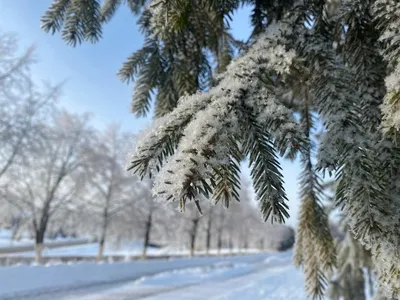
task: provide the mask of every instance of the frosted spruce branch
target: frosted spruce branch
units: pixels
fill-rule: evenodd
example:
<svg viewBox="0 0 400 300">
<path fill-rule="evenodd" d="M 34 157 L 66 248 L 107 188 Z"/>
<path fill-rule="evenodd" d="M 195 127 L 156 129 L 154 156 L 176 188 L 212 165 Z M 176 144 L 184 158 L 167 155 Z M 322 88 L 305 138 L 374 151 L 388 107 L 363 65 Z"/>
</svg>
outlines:
<svg viewBox="0 0 400 300">
<path fill-rule="evenodd" d="M 258 40 L 246 55 L 235 60 L 228 66 L 227 71 L 217 86 L 213 87 L 209 92 L 185 97 L 180 100 L 177 109 L 163 118 L 156 120 L 152 129 L 143 135 L 133 156 L 131 168 L 144 174 L 157 168 L 161 168 L 155 182 L 153 191 L 162 200 L 179 200 L 184 202 L 188 199 L 194 199 L 198 192 L 208 196 L 212 193 L 215 170 L 228 165 L 233 154 L 230 146 L 234 138 L 239 144 L 246 143 L 237 133 L 246 128 L 241 125 L 242 116 L 252 120 L 253 126 L 242 133 L 247 139 L 257 133 L 259 137 L 254 140 L 260 142 L 263 147 L 258 149 L 249 146 L 242 155 L 250 154 L 258 160 L 261 154 L 270 156 L 267 161 L 270 165 L 252 163 L 251 167 L 254 168 L 254 179 L 258 196 L 261 201 L 265 215 L 282 222 L 287 217 L 286 206 L 283 202 L 286 198 L 282 184 L 282 175 L 278 172 L 279 164 L 274 153 L 275 142 L 282 154 L 290 147 L 300 147 L 303 135 L 297 128 L 292 113 L 276 100 L 272 90 L 266 89 L 261 77 L 268 69 L 281 76 L 288 72 L 295 55 L 294 51 L 286 51 L 279 41 L 289 29 L 285 23 L 274 24 L 266 35 Z M 174 151 L 165 152 L 164 141 L 169 138 L 172 127 L 176 131 L 182 130 L 177 139 L 176 148 L 171 147 Z M 173 154 L 166 161 L 165 165 L 161 166 L 167 154 Z M 249 113 L 243 112 L 243 106 L 248 107 Z"/>
</svg>

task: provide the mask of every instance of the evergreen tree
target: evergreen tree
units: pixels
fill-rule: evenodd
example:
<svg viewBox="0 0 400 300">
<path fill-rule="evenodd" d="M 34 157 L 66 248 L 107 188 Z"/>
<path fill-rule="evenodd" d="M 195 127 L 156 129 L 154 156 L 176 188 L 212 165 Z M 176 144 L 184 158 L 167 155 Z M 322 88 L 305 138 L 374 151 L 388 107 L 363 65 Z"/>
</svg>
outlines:
<svg viewBox="0 0 400 300">
<path fill-rule="evenodd" d="M 274 1 L 266 0 L 244 1 L 183 0 L 163 1 L 126 1 L 134 13 L 139 14 L 147 41 L 140 55 L 135 53 L 120 72 L 122 79 L 136 78 L 134 112 L 142 116 L 149 110 L 150 92 L 157 90 L 156 115 L 152 128 L 143 134 L 134 153 L 130 169 L 142 176 L 156 174 L 153 192 L 163 201 L 179 201 L 183 210 L 187 201 L 194 200 L 200 210 L 199 196 L 221 200 L 228 206 L 230 199 L 238 197 L 240 162 L 248 156 L 254 187 L 264 218 L 283 223 L 288 216 L 286 195 L 277 155 L 293 158 L 300 154 L 303 169 L 301 197 L 302 203 L 296 246 L 296 262 L 304 267 L 309 294 L 315 299 L 322 298 L 326 277 L 334 264 L 334 247 L 328 230 L 326 215 L 320 204 L 321 188 L 318 171 L 334 173 L 337 181 L 336 204 L 342 208 L 355 240 L 370 251 L 382 292 L 388 297 L 398 298 L 400 294 L 400 186 L 396 183 L 400 172 L 400 152 L 398 147 L 400 78 L 399 73 L 399 2 L 394 0 L 340 1 L 332 0 Z M 101 36 L 101 22 L 109 20 L 121 1 L 106 1 L 102 8 L 97 0 L 56 0 L 42 19 L 44 30 L 61 31 L 64 38 L 73 45 L 84 40 L 97 41 Z M 252 5 L 253 33 L 248 43 L 241 47 L 241 55 L 231 61 L 231 46 L 235 42 L 229 34 L 226 20 L 242 2 Z M 312 118 L 318 118 L 325 128 L 318 147 L 312 147 Z M 203 85 L 211 75 L 208 51 L 217 58 L 220 73 Z M 313 163 L 313 148 L 317 148 L 317 162 Z"/>
</svg>

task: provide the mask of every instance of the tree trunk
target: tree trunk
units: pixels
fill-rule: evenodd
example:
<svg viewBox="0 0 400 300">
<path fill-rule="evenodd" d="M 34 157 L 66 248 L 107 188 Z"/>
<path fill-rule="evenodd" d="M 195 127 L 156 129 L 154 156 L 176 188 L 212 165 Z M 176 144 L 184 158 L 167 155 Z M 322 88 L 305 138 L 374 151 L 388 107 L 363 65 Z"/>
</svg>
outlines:
<svg viewBox="0 0 400 300">
<path fill-rule="evenodd" d="M 12 235 L 11 239 L 13 240 L 17 240 L 18 239 L 18 235 L 21 228 L 22 222 L 22 218 L 20 217 L 14 217 L 12 221 Z"/>
<path fill-rule="evenodd" d="M 244 240 L 243 244 L 243 248 L 244 252 L 247 252 L 248 246 L 248 234 L 244 234 L 243 239 Z"/>
<path fill-rule="evenodd" d="M 219 256 L 221 254 L 222 242 L 222 228 L 221 226 L 218 230 L 217 245 L 217 250 Z"/>
<path fill-rule="evenodd" d="M 44 230 L 40 229 L 35 231 L 35 248 L 34 246 L 35 252 L 35 263 L 37 264 L 41 264 L 42 262 L 42 254 L 44 246 L 43 244 L 44 242 Z"/>
<path fill-rule="evenodd" d="M 260 242 L 260 250 L 263 251 L 264 251 L 264 239 L 261 239 Z"/>
<path fill-rule="evenodd" d="M 38 225 L 35 218 L 33 221 L 33 227 L 35 230 L 35 263 L 40 264 L 42 263 L 42 253 L 44 246 L 43 247 L 44 239 L 49 219 L 50 200 L 48 200 L 45 205 L 42 211 L 42 214 L 40 219 L 39 226 Z"/>
<path fill-rule="evenodd" d="M 192 219 L 192 227 L 190 233 L 190 256 L 194 256 L 195 246 L 196 239 L 197 235 L 198 223 L 199 225 L 200 218 L 196 217 L 195 219 Z"/>
<path fill-rule="evenodd" d="M 146 259 L 147 254 L 147 250 L 149 243 L 151 230 L 152 224 L 152 211 L 150 211 L 148 215 L 148 218 L 145 225 L 145 231 L 143 247 L 142 255 L 142 259 Z"/>
<path fill-rule="evenodd" d="M 96 261 L 99 262 L 103 260 L 104 246 L 105 245 L 106 233 L 108 225 L 108 200 L 105 209 L 104 207 L 103 217 L 103 221 L 101 234 L 98 247 L 98 252 L 97 256 Z"/>
<path fill-rule="evenodd" d="M 42 254 L 44 247 L 43 243 L 35 243 L 35 263 L 37 264 L 41 264 L 42 262 Z"/>
<path fill-rule="evenodd" d="M 105 237 L 102 237 L 99 241 L 98 247 L 98 251 L 96 259 L 97 262 L 99 262 L 103 260 L 104 247 L 105 241 Z"/>
<path fill-rule="evenodd" d="M 218 232 L 217 243 L 218 255 L 222 254 L 221 253 L 222 246 L 223 242 L 223 237 L 222 239 L 223 234 L 223 230 L 224 226 L 225 215 L 223 210 L 221 210 L 219 216 L 219 221 Z"/>
<path fill-rule="evenodd" d="M 228 243 L 229 245 L 228 244 L 229 248 L 229 254 L 232 255 L 233 253 L 233 243 L 232 238 L 230 235 Z"/>
<path fill-rule="evenodd" d="M 212 217 L 212 213 L 211 208 L 209 211 L 207 223 L 206 234 L 206 254 L 208 255 L 209 253 L 211 241 L 211 233 Z"/>
</svg>

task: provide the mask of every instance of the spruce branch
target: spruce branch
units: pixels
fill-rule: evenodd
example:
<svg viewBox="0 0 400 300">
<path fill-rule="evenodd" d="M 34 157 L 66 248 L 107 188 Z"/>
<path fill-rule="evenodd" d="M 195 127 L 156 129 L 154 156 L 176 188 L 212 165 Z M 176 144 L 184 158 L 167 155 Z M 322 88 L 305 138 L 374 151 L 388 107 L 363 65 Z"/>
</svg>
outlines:
<svg viewBox="0 0 400 300">
<path fill-rule="evenodd" d="M 206 107 L 210 100 L 199 94 L 194 103 L 185 103 L 185 100 L 182 100 L 182 105 L 178 106 L 174 111 L 156 120 L 151 129 L 143 133 L 138 144 L 128 169 L 140 174 L 142 176 L 146 174 L 151 174 L 160 170 L 167 157 L 175 153 L 175 149 L 179 143 L 185 128 L 194 117 L 196 112 L 200 111 Z"/>
<path fill-rule="evenodd" d="M 240 150 L 237 144 L 239 139 L 238 137 L 232 137 L 230 140 L 229 154 L 228 155 L 229 159 L 228 163 L 214 168 L 214 174 L 211 179 L 213 190 L 213 199 L 215 200 L 215 204 L 222 200 L 224 206 L 229 209 L 229 202 L 233 199 L 240 201 L 240 197 L 239 193 L 240 187 L 240 163 L 243 159 L 243 155 Z"/>
<path fill-rule="evenodd" d="M 103 4 L 101 8 L 100 17 L 100 21 L 103 22 L 109 22 L 114 15 L 117 10 L 122 3 L 122 0 L 106 0 Z"/>
<path fill-rule="evenodd" d="M 131 11 L 134 15 L 138 15 L 141 11 L 144 6 L 146 5 L 147 1 L 148 0 L 126 0 L 127 4 Z"/>
<path fill-rule="evenodd" d="M 67 11 L 70 6 L 71 6 L 72 0 L 54 0 L 46 12 L 41 19 L 41 28 L 47 32 L 51 32 L 53 34 L 58 31 L 60 31 L 64 23 Z"/>
<path fill-rule="evenodd" d="M 321 197 L 323 194 L 323 188 L 319 177 L 313 165 L 312 161 L 314 146 L 312 139 L 312 132 L 314 125 L 311 109 L 312 99 L 307 86 L 303 91 L 302 98 L 303 106 L 301 109 L 300 125 L 307 139 L 301 158 L 302 172 L 299 180 L 301 188 L 300 192 L 301 202 L 300 217 L 297 232 L 298 239 L 295 245 L 295 264 L 298 266 L 303 266 L 306 277 L 306 287 L 309 295 L 314 299 L 322 299 L 327 283 L 326 279 L 328 274 L 332 273 L 335 266 L 336 258 L 335 249 L 329 226 L 327 217 L 321 203 Z"/>
<path fill-rule="evenodd" d="M 287 210 L 289 206 L 284 202 L 288 200 L 283 186 L 283 177 L 281 173 L 281 168 L 277 158 L 271 137 L 261 127 L 253 116 L 249 115 L 244 133 L 247 138 L 244 141 L 243 146 L 244 154 L 249 156 L 249 162 L 251 170 L 251 175 L 258 200 L 261 206 L 261 211 L 265 220 L 269 219 L 273 222 L 284 223 L 289 216 Z"/>
<path fill-rule="evenodd" d="M 143 66 L 145 66 L 151 55 L 159 56 L 157 46 L 156 40 L 149 38 L 147 38 L 143 47 L 129 56 L 120 69 L 117 74 L 121 81 L 129 83 L 130 81 L 134 81 L 135 78 Z"/>
<path fill-rule="evenodd" d="M 156 179 L 154 187 L 154 192 L 159 194 L 159 198 L 165 201 L 169 201 L 180 200 L 183 206 L 187 200 L 193 200 L 199 193 L 209 199 L 213 191 L 212 184 L 214 180 L 213 175 L 213 171 L 226 164 L 226 157 L 229 141 L 229 130 L 234 130 L 234 126 L 226 126 L 230 121 L 230 110 L 218 110 L 211 104 L 205 111 L 197 114 L 195 119 L 185 128 L 182 138 L 176 152 L 161 170 Z M 204 116 L 209 114 L 209 112 L 213 112 L 214 122 L 205 122 Z M 169 186 L 169 182 L 174 183 Z"/>
<path fill-rule="evenodd" d="M 150 106 L 151 102 L 152 92 L 156 85 L 149 81 L 155 79 L 147 76 L 147 74 L 142 74 L 138 79 L 135 86 L 131 106 L 131 112 L 135 114 L 137 118 L 138 117 L 146 116 L 150 110 Z"/>
<path fill-rule="evenodd" d="M 49 28 L 46 30 L 59 30 L 64 40 L 70 45 L 75 46 L 83 41 L 89 41 L 93 43 L 97 42 L 102 37 L 102 31 L 100 19 L 100 4 L 95 0 L 71 0 L 69 4 L 66 8 L 66 12 L 58 15 L 60 25 L 61 15 L 63 18 L 64 24 L 63 28 L 55 26 L 56 18 L 52 24 L 49 20 L 44 25 L 44 29 Z"/>
</svg>

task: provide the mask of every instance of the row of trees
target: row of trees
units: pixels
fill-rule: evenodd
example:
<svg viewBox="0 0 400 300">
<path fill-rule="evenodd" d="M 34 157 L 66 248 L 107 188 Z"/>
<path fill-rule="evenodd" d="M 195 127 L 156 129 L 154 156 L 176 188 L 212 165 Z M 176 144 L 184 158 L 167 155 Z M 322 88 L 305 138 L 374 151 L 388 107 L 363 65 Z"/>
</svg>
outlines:
<svg viewBox="0 0 400 300">
<path fill-rule="evenodd" d="M 74 114 L 62 109 L 58 102 L 61 86 L 46 85 L 40 88 L 32 79 L 30 68 L 33 64 L 32 49 L 18 56 L 17 41 L 10 35 L 0 34 L 0 156 L 1 220 L 4 225 L 12 224 L 15 238 L 27 231 L 35 238 L 36 260 L 40 262 L 45 237 L 60 231 L 80 236 L 95 237 L 98 242 L 98 260 L 102 259 L 106 241 L 113 242 L 143 239 L 143 257 L 152 239 L 165 245 L 169 244 L 189 248 L 192 255 L 197 248 L 209 251 L 212 246 L 219 249 L 223 247 L 272 247 L 278 249 L 290 247 L 293 242 L 293 232 L 285 227 L 265 231 L 256 207 L 249 199 L 249 191 L 242 190 L 241 200 L 246 203 L 239 208 L 236 204 L 228 215 L 221 206 L 216 210 L 206 209 L 202 218 L 197 210 L 189 207 L 184 215 L 155 203 L 151 193 L 152 182 L 148 179 L 143 181 L 127 172 L 125 167 L 127 154 L 135 142 L 131 134 L 122 132 L 118 125 L 112 124 L 101 131 L 91 127 L 89 114 Z M 285 242 L 278 237 L 267 238 L 276 234 L 282 236 Z"/>
</svg>

